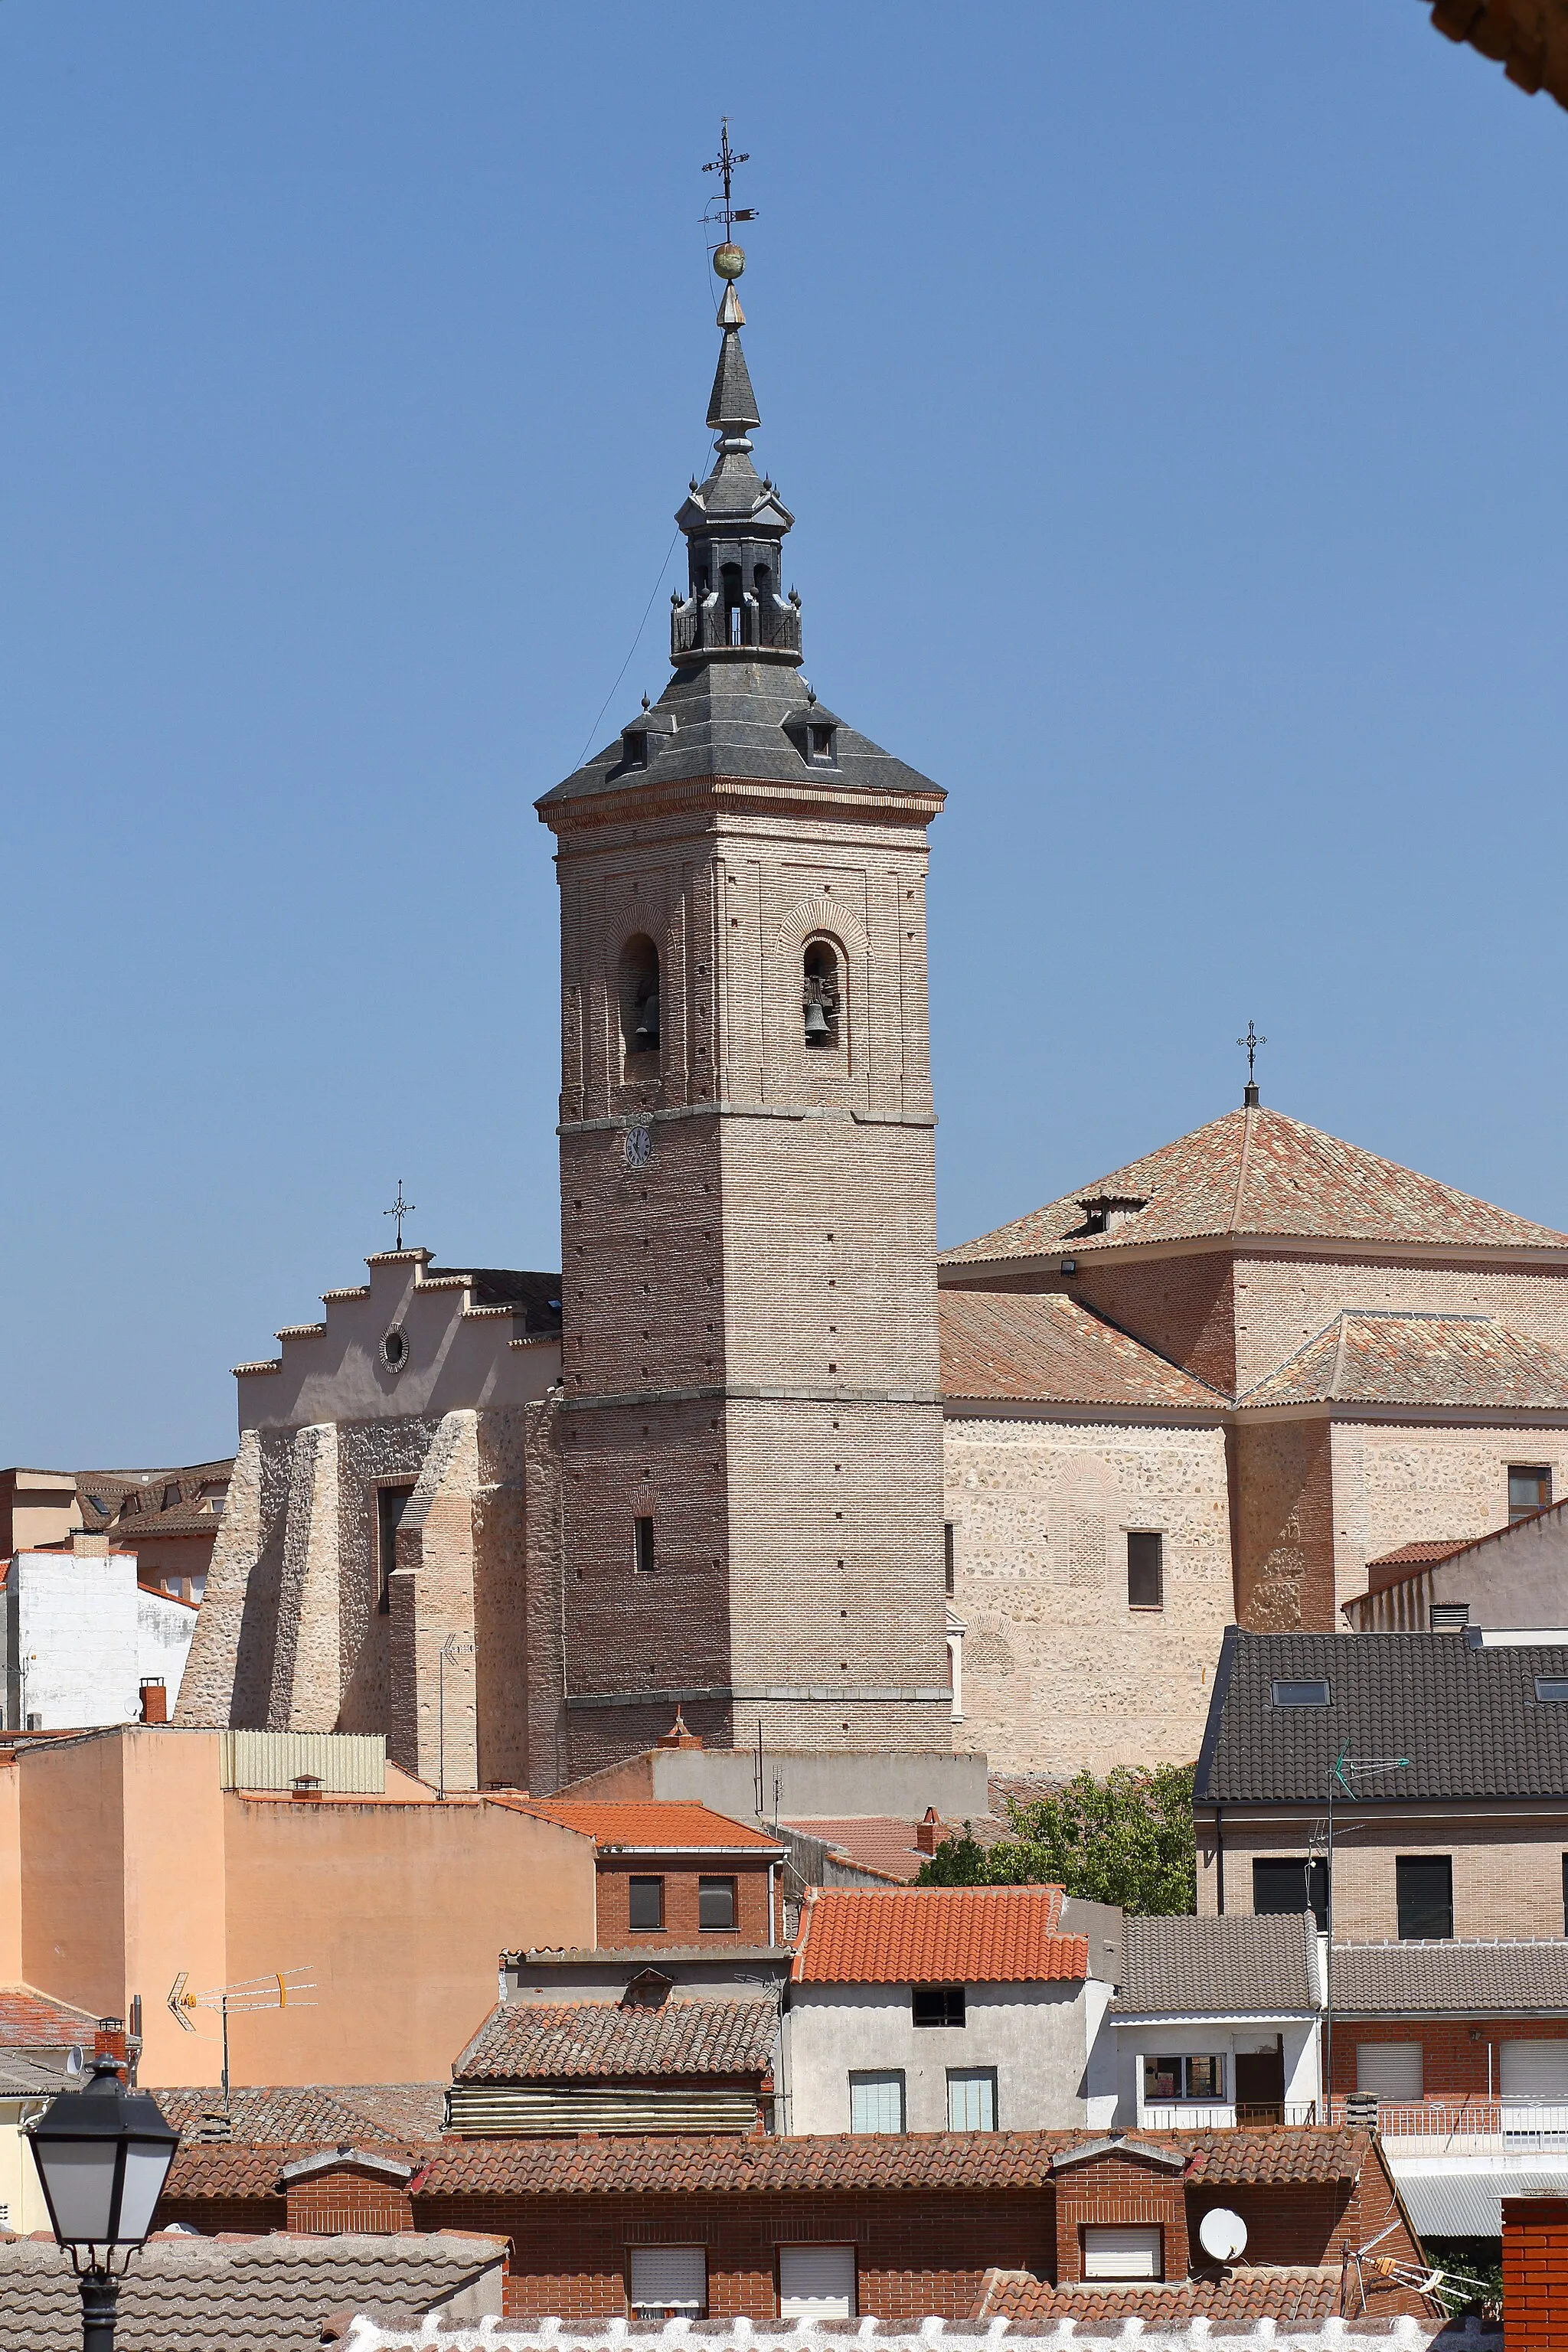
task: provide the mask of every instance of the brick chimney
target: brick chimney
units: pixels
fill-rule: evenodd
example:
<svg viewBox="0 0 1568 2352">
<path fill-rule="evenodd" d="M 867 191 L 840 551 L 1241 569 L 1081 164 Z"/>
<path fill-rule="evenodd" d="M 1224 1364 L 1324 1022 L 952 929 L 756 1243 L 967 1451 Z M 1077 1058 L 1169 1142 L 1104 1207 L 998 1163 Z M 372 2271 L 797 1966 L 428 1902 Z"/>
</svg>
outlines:
<svg viewBox="0 0 1568 2352">
<path fill-rule="evenodd" d="M 939 1842 L 940 1820 L 934 1808 L 928 1807 L 925 1815 L 916 1826 L 915 1843 L 917 1851 L 925 1855 L 934 1855 Z"/>
<path fill-rule="evenodd" d="M 693 1733 L 685 1726 L 682 1715 L 678 1706 L 678 1712 L 670 1729 L 660 1737 L 657 1744 L 660 1748 L 678 1749 L 701 1749 L 703 1743 L 700 1737 Z"/>
<path fill-rule="evenodd" d="M 93 2057 L 112 2056 L 124 2065 L 127 2058 L 126 2037 L 123 2020 L 117 2016 L 100 2017 L 95 2032 L 93 2050 Z"/>
<path fill-rule="evenodd" d="M 165 1725 L 168 1720 L 166 1686 L 163 1678 L 146 1678 L 140 1683 L 140 1719 L 144 1724 Z"/>
<path fill-rule="evenodd" d="M 74 1557 L 108 1558 L 110 1549 L 110 1540 L 107 1533 L 78 1529 L 71 1532 L 71 1548 Z"/>
</svg>

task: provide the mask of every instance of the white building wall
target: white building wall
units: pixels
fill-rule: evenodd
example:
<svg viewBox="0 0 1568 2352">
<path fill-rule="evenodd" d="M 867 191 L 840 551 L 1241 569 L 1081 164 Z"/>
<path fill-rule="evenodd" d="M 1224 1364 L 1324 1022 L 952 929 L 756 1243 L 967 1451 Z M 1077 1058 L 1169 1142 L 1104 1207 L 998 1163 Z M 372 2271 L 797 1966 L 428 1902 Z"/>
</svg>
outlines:
<svg viewBox="0 0 1568 2352">
<path fill-rule="evenodd" d="M 1218 2104 L 1217 2122 L 1225 2126 L 1234 2122 L 1235 2054 L 1272 2051 L 1279 2037 L 1283 2042 L 1284 2100 L 1287 2109 L 1309 2107 L 1320 2095 L 1319 2019 L 1298 2017 L 1260 2020 L 1192 2020 L 1125 2022 L 1109 2020 L 1103 2039 L 1115 2044 L 1116 2101 L 1112 2120 L 1117 2126 L 1171 2127 L 1172 2108 L 1162 2104 L 1156 2116 L 1147 2115 L 1142 2096 L 1142 2059 L 1144 2055 L 1224 2055 L 1226 2098 Z M 1200 2128 L 1215 2111 L 1206 2103 L 1182 2103 L 1180 2118 L 1185 2127 Z"/>
<path fill-rule="evenodd" d="M 936 2132 L 947 2129 L 947 2069 L 994 2068 L 997 2079 L 997 2126 L 1005 2130 L 1074 2126 L 1106 2118 L 1089 2112 L 1089 2100 L 1100 2084 L 1089 2079 L 1090 2025 L 1098 2025 L 1110 1990 L 1100 1984 L 1007 1984 L 968 1986 L 964 2027 L 914 2027 L 908 1984 L 795 1985 L 784 2021 L 788 2132 L 806 2136 L 844 2133 L 850 2128 L 849 2073 L 902 2070 L 905 2077 L 905 2123 L 910 2132 Z"/>
<path fill-rule="evenodd" d="M 21 1729 L 29 1717 L 40 1717 L 42 1729 L 90 1727 L 138 1720 L 142 1677 L 163 1676 L 173 1706 L 198 1612 L 192 1606 L 138 1590 L 135 1554 L 89 1555 L 19 1552 L 6 1567 L 5 1586 L 5 1725 Z"/>
</svg>

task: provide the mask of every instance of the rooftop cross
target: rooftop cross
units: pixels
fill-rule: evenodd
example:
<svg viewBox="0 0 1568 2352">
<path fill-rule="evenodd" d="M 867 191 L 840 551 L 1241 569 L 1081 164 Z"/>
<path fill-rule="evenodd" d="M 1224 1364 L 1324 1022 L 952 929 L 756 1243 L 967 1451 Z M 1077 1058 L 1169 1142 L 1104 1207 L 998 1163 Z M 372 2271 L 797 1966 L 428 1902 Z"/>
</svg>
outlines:
<svg viewBox="0 0 1568 2352">
<path fill-rule="evenodd" d="M 1255 1076 L 1255 1053 L 1268 1043 L 1267 1038 L 1257 1034 L 1254 1023 L 1250 1018 L 1246 1034 L 1237 1040 L 1237 1045 L 1247 1050 L 1248 1061 L 1248 1076 L 1243 1102 L 1247 1108 L 1258 1107 L 1259 1097 Z"/>
<path fill-rule="evenodd" d="M 721 139 L 718 156 L 701 167 L 705 173 L 717 172 L 721 174 L 722 199 L 711 199 L 704 215 L 705 221 L 722 220 L 725 231 L 721 250 L 740 251 L 732 246 L 731 229 L 736 221 L 750 221 L 757 215 L 751 208 L 734 209 L 731 202 L 733 175 L 736 169 L 750 160 L 749 153 L 733 152 L 728 138 L 728 116 L 721 118 Z M 720 276 L 741 274 L 720 269 Z"/>
<path fill-rule="evenodd" d="M 394 1203 L 382 1213 L 394 1216 L 396 1221 L 395 1248 L 401 1253 L 403 1247 L 403 1221 L 405 1216 L 414 1213 L 416 1204 L 408 1203 L 404 1198 L 401 1178 L 398 1179 L 397 1196 Z"/>
</svg>

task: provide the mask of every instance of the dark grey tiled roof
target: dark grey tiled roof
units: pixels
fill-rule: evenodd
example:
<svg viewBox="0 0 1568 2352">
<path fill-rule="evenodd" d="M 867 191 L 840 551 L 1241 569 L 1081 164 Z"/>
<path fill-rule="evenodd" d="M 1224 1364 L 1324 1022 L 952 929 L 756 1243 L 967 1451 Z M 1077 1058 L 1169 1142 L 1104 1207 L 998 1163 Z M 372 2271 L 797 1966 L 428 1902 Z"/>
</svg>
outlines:
<svg viewBox="0 0 1568 2352">
<path fill-rule="evenodd" d="M 940 790 L 931 781 L 839 721 L 836 729 L 836 758 L 831 767 L 814 766 L 805 756 L 802 725 L 807 711 L 804 685 L 791 668 L 745 662 L 720 662 L 677 671 L 654 708 L 675 727 L 648 731 L 648 766 L 626 769 L 620 737 L 542 798 L 539 808 L 587 795 L 715 776 L 900 794 L 932 794 Z"/>
<path fill-rule="evenodd" d="M 1479 1798 L 1568 1798 L 1568 1704 L 1537 1701 L 1535 1676 L 1568 1677 L 1568 1644 L 1479 1647 L 1459 1637 L 1405 1633 L 1253 1634 L 1231 1627 L 1226 1633 L 1196 1777 L 1195 1801 L 1323 1803 L 1331 1768 L 1344 1749 L 1359 1759 L 1408 1758 L 1406 1768 L 1357 1783 L 1362 1802 Z M 1331 1704 L 1326 1707 L 1275 1707 L 1271 1691 L 1275 1679 L 1329 1681 Z"/>
<path fill-rule="evenodd" d="M 131 2265 L 119 2293 L 118 2352 L 301 2352 L 320 2347 L 322 2320 L 330 2314 L 352 2308 L 386 2318 L 438 2308 L 476 2285 L 504 2256 L 505 2240 L 467 2235 L 421 2234 L 321 2237 L 278 2233 L 237 2242 L 161 2236 L 151 2241 Z M 0 2239 L 0 2352 L 79 2352 L 82 2326 L 79 2294 L 65 2254 L 50 2242 Z M 492 2289 L 482 2303 L 499 2310 L 500 2293 Z"/>
<path fill-rule="evenodd" d="M 499 2006 L 456 2063 L 453 2076 L 458 2082 L 511 2082 L 761 2075 L 769 2070 L 777 2028 L 777 2009 L 773 1999 L 671 1999 L 657 2009 L 625 2007 L 612 2000 L 563 2004 L 521 2000 Z"/>
<path fill-rule="evenodd" d="M 1333 1995 L 1336 2012 L 1349 2015 L 1467 2015 L 1492 2012 L 1521 2014 L 1568 2012 L 1568 1939 L 1504 1942 L 1407 1942 L 1334 1947 Z"/>
<path fill-rule="evenodd" d="M 1300 1915 L 1156 1917 L 1129 1916 L 1124 1919 L 1122 1979 L 1112 2011 L 1132 2015 L 1289 2013 L 1309 2011 L 1314 2006 L 1309 1941 L 1314 1932 L 1310 1914 Z"/>
</svg>

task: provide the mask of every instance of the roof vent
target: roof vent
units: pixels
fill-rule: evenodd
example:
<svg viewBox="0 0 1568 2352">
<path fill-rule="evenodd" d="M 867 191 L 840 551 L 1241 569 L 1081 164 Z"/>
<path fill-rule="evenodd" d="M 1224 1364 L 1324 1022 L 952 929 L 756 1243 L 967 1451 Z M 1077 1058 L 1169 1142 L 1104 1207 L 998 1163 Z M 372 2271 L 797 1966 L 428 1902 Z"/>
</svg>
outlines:
<svg viewBox="0 0 1568 2352">
<path fill-rule="evenodd" d="M 1113 1231 L 1137 1215 L 1148 1205 L 1147 1199 L 1128 1195 L 1105 1194 L 1083 1198 L 1079 1203 L 1084 1213 L 1084 1223 L 1079 1230 L 1086 1234 L 1106 1234 Z"/>
</svg>

